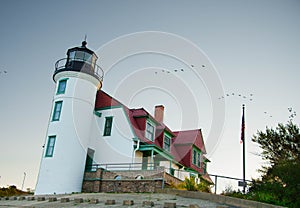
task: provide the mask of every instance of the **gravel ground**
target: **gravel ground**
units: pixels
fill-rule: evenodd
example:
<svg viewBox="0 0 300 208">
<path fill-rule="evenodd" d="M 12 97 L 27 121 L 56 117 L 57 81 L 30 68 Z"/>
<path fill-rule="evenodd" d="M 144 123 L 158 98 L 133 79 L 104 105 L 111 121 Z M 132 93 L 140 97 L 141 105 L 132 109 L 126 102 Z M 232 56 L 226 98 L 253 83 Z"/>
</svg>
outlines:
<svg viewBox="0 0 300 208">
<path fill-rule="evenodd" d="M 165 202 L 176 203 L 176 207 L 189 207 L 190 204 L 196 204 L 202 208 L 211 208 L 224 207 L 219 204 L 204 200 L 197 199 L 185 198 L 179 196 L 166 194 L 156 193 L 129 194 L 106 193 L 84 193 L 82 194 L 62 195 L 58 195 L 44 196 L 46 201 L 38 201 L 36 195 L 34 201 L 28 201 L 26 196 L 26 200 L 19 200 L 19 196 L 17 200 L 9 199 L 10 200 L 1 199 L 0 204 L 0 208 L 5 207 L 15 207 L 40 208 L 69 207 L 87 207 L 91 208 L 98 207 L 129 207 L 136 208 L 143 207 L 143 201 L 151 201 L 154 203 L 154 207 L 163 207 Z M 123 205 L 124 200 L 134 200 L 134 205 L 128 206 Z M 115 200 L 116 204 L 114 205 L 105 205 L 106 200 Z M 98 199 L 100 203 L 94 204 L 90 204 L 89 201 L 91 199 Z M 82 203 L 75 203 L 74 198 L 81 198 L 85 201 Z M 70 202 L 61 203 L 60 198 L 69 198 Z M 58 201 L 52 202 L 48 201 L 49 197 L 56 197 Z"/>
</svg>

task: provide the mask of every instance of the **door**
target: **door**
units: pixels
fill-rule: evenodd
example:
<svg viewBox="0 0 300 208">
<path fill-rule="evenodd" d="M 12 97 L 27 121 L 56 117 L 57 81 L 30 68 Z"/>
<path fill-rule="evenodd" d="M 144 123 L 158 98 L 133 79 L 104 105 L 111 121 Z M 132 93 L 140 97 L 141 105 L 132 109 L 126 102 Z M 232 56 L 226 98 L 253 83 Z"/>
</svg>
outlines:
<svg viewBox="0 0 300 208">
<path fill-rule="evenodd" d="M 95 151 L 89 148 L 88 149 L 87 154 L 85 167 L 85 171 L 97 171 L 93 169 L 93 163 L 94 153 Z"/>
</svg>

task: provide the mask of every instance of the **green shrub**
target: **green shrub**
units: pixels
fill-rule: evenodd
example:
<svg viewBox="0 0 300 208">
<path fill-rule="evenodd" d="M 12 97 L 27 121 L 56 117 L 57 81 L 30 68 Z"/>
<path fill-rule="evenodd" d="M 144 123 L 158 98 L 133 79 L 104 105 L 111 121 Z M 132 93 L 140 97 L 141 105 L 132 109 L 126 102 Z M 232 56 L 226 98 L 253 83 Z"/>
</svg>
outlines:
<svg viewBox="0 0 300 208">
<path fill-rule="evenodd" d="M 184 188 L 189 191 L 197 191 L 197 186 L 195 182 L 195 177 L 191 176 L 190 178 L 185 178 L 184 183 Z"/>
</svg>

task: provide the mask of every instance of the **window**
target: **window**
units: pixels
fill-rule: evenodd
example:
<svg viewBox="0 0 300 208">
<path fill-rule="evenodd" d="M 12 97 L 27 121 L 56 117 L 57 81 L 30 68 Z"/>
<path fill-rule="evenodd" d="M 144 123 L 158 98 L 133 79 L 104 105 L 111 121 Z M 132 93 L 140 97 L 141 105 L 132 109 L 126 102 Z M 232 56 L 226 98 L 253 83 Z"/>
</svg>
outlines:
<svg viewBox="0 0 300 208">
<path fill-rule="evenodd" d="M 67 80 L 65 78 L 64 80 L 60 80 L 58 85 L 57 94 L 64 94 L 65 92 Z"/>
<path fill-rule="evenodd" d="M 91 57 L 92 59 L 91 54 L 87 53 L 86 53 L 85 52 L 84 60 L 90 62 L 91 62 Z"/>
<path fill-rule="evenodd" d="M 73 52 L 70 52 L 69 57 L 69 59 L 73 60 L 75 57 L 75 51 L 71 51 Z"/>
<path fill-rule="evenodd" d="M 147 122 L 146 125 L 146 130 L 145 137 L 150 140 L 153 141 L 154 139 L 154 125 L 149 122 Z"/>
<path fill-rule="evenodd" d="M 197 152 L 194 148 L 193 153 L 193 164 L 196 164 L 197 162 Z"/>
<path fill-rule="evenodd" d="M 47 147 L 46 150 L 45 157 L 51 157 L 53 156 L 54 148 L 55 144 L 56 136 L 49 136 L 48 139 Z"/>
<path fill-rule="evenodd" d="M 62 101 L 58 101 L 56 102 L 55 102 L 53 114 L 52 119 L 52 121 L 57 121 L 59 120 L 62 108 Z"/>
<path fill-rule="evenodd" d="M 205 161 L 203 164 L 203 169 L 205 175 L 207 172 L 207 163 Z"/>
<path fill-rule="evenodd" d="M 193 149 L 193 159 L 192 163 L 198 167 L 202 166 L 201 165 L 201 151 L 196 149 Z"/>
<path fill-rule="evenodd" d="M 200 167 L 201 159 L 200 153 L 198 151 L 197 156 L 197 166 Z"/>
<path fill-rule="evenodd" d="M 163 149 L 164 149 L 168 151 L 170 151 L 171 138 L 169 136 L 165 135 L 164 134 L 164 138 Z"/>
<path fill-rule="evenodd" d="M 84 54 L 86 54 L 82 51 L 76 51 L 75 59 L 78 60 L 83 60 L 84 58 Z"/>
<path fill-rule="evenodd" d="M 102 135 L 106 136 L 110 136 L 111 135 L 112 125 L 113 117 L 106 117 L 104 129 L 104 134 Z"/>
</svg>

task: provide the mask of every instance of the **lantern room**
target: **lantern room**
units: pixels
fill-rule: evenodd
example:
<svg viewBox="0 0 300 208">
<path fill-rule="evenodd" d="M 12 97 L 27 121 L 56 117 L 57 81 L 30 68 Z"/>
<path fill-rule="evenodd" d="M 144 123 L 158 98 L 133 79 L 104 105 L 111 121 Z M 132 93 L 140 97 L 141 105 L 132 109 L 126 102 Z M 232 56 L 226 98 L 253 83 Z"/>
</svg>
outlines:
<svg viewBox="0 0 300 208">
<path fill-rule="evenodd" d="M 67 58 L 64 58 L 57 61 L 55 65 L 55 71 L 53 76 L 54 82 L 55 80 L 55 75 L 61 72 L 67 71 L 71 71 L 85 73 L 91 75 L 96 78 L 100 81 L 102 81 L 103 75 L 103 70 L 96 63 L 96 62 L 98 58 L 96 54 L 91 50 L 86 47 L 87 43 L 86 41 L 83 41 L 81 46 L 68 49 L 67 54 Z"/>
</svg>

